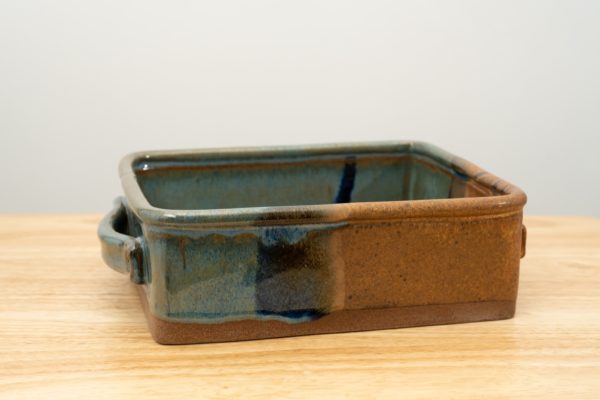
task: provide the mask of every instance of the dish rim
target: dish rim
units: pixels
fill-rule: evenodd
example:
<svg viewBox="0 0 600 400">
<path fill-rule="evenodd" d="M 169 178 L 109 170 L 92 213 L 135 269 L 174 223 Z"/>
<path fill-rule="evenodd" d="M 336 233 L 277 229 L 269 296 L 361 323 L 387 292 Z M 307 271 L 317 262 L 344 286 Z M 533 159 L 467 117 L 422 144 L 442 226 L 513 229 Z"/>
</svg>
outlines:
<svg viewBox="0 0 600 400">
<path fill-rule="evenodd" d="M 388 141 L 384 142 L 362 142 L 333 144 L 224 148 L 215 148 L 179 150 L 140 151 L 126 155 L 118 165 L 122 185 L 129 208 L 145 224 L 182 228 L 201 227 L 255 226 L 268 225 L 336 223 L 341 222 L 394 220 L 412 218 L 444 218 L 477 216 L 490 218 L 520 212 L 527 201 L 526 194 L 518 187 L 492 174 L 471 162 L 448 152 L 432 144 L 420 141 Z M 275 155 L 282 158 L 332 155 L 382 153 L 393 154 L 400 151 L 431 158 L 484 186 L 500 193 L 493 196 L 344 203 L 213 209 L 165 209 L 154 206 L 146 198 L 136 178 L 136 166 L 146 162 L 173 160 L 180 162 L 201 158 L 208 160 L 224 159 L 233 162 L 246 158 L 254 160 Z"/>
</svg>

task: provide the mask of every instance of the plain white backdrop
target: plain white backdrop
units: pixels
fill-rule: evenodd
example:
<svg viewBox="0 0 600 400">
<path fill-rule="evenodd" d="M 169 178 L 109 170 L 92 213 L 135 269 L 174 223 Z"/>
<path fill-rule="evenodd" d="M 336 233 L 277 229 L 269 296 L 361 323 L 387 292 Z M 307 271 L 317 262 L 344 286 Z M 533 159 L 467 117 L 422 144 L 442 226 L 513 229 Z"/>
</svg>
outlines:
<svg viewBox="0 0 600 400">
<path fill-rule="evenodd" d="M 116 167 L 122 155 L 136 150 L 411 139 L 429 141 L 455 153 L 522 187 L 529 195 L 527 214 L 600 214 L 600 1 L 585 1 L 265 1 L 41 1 L 0 1 L 0 164 L 3 174 L 0 186 L 0 212 L 103 212 L 109 210 L 113 198 L 122 193 Z"/>
</svg>

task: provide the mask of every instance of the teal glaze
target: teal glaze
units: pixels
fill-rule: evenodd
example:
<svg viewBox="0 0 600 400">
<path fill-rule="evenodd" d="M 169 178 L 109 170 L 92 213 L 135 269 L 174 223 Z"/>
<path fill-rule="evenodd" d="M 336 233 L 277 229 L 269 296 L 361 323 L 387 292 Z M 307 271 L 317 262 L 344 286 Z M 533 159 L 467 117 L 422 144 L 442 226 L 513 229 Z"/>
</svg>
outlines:
<svg viewBox="0 0 600 400">
<path fill-rule="evenodd" d="M 450 155 L 429 145 L 408 143 L 391 144 L 327 146 L 300 148 L 186 152 L 172 153 L 139 153 L 127 157 L 121 165 L 121 175 L 128 200 L 118 199 L 115 210 L 99 226 L 105 261 L 118 271 L 130 273 L 134 282 L 144 284 L 151 312 L 157 317 L 172 321 L 212 323 L 245 319 L 276 320 L 292 323 L 313 320 L 341 308 L 343 304 L 339 297 L 344 283 L 340 236 L 354 216 L 346 205 L 361 203 L 382 203 L 382 207 L 373 206 L 373 210 L 397 219 L 400 213 L 385 205 L 410 200 L 403 209 L 413 213 L 413 201 L 464 197 L 467 183 L 477 184 Z M 489 195 L 500 194 L 493 187 L 482 191 Z"/>
<path fill-rule="evenodd" d="M 147 279 L 147 293 L 154 307 L 153 312 L 171 320 L 184 321 L 190 319 L 203 322 L 214 322 L 252 318 L 257 319 L 274 319 L 292 322 L 300 322 L 312 319 L 332 311 L 335 306 L 336 285 L 344 284 L 335 267 L 335 234 L 346 224 L 321 224 L 317 225 L 263 227 L 190 231 L 148 227 L 143 234 L 147 238 L 150 269 L 152 276 Z"/>
<path fill-rule="evenodd" d="M 449 171 L 432 166 L 412 156 L 379 154 L 366 157 L 340 156 L 323 157 L 318 159 L 301 158 L 270 163 L 264 162 L 250 166 L 236 163 L 226 165 L 214 162 L 187 162 L 174 168 L 146 163 L 137 167 L 137 180 L 143 192 L 151 204 L 159 208 L 184 210 L 203 209 L 222 209 L 256 207 L 293 206 L 337 203 L 428 199 L 449 197 L 454 175 Z M 343 180 L 349 176 L 350 164 L 355 166 L 352 182 L 345 182 L 350 190 L 340 190 Z M 337 197 L 343 193 L 349 198 L 342 201 Z"/>
</svg>

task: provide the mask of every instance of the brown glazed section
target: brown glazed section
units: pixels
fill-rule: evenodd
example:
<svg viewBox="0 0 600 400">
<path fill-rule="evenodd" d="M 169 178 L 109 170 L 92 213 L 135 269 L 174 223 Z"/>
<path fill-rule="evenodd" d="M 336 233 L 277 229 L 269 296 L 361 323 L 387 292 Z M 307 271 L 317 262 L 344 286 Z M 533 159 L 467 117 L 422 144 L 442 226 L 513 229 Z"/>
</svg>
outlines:
<svg viewBox="0 0 600 400">
<path fill-rule="evenodd" d="M 510 216 L 469 218 L 418 220 L 410 219 L 387 224 L 381 223 L 355 225 L 346 231 L 343 242 L 346 280 L 345 309 L 354 309 L 399 307 L 416 305 L 461 303 L 483 301 L 512 301 L 516 300 L 520 255 L 521 215 L 515 214 Z"/>
</svg>

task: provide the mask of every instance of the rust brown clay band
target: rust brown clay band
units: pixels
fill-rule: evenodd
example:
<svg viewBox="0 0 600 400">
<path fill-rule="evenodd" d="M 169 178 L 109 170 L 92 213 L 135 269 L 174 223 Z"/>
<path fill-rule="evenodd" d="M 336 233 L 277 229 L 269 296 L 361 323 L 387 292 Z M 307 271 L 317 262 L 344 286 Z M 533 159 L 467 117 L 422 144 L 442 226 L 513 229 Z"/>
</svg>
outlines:
<svg viewBox="0 0 600 400">
<path fill-rule="evenodd" d="M 277 321 L 265 321 L 249 320 L 228 322 L 213 324 L 170 322 L 157 318 L 149 311 L 146 296 L 142 287 L 137 286 L 152 336 L 160 344 L 183 344 L 206 343 L 261 339 L 305 335 L 375 330 L 483 321 L 513 318 L 515 311 L 515 301 L 492 301 L 448 304 L 411 306 L 379 309 L 345 310 L 335 312 L 313 321 L 294 324 Z"/>
</svg>

